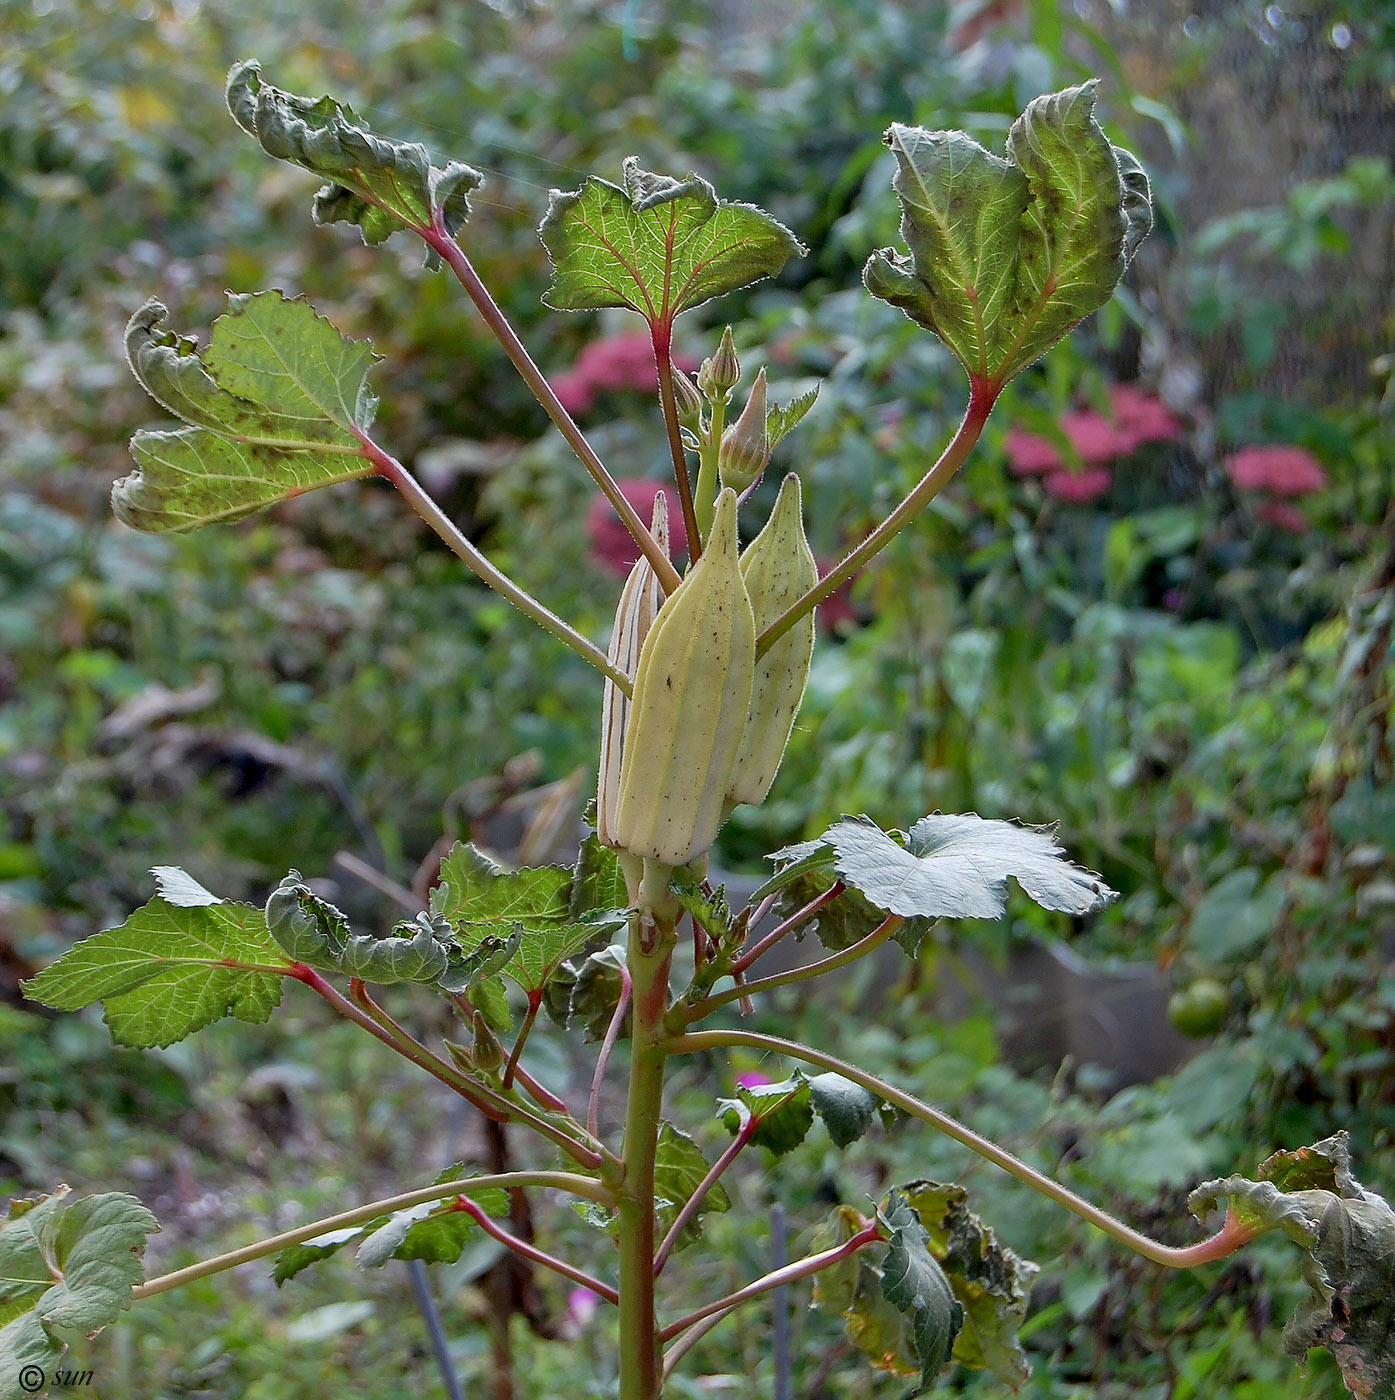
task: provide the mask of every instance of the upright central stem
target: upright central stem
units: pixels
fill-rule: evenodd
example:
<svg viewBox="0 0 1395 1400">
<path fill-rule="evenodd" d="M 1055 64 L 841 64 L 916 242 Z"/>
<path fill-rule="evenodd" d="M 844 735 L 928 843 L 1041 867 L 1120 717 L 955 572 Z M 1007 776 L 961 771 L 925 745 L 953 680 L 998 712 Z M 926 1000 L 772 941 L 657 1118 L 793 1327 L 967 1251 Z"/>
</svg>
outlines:
<svg viewBox="0 0 1395 1400">
<path fill-rule="evenodd" d="M 655 1320 L 654 1270 L 655 1240 L 655 1170 L 667 1046 L 663 1022 L 668 1007 L 669 967 L 676 939 L 677 913 L 662 906 L 671 902 L 666 891 L 658 909 L 642 897 L 639 910 L 631 919 L 627 964 L 632 984 L 632 1048 L 628 1103 L 623 1145 L 624 1177 L 617 1198 L 619 1270 L 620 1400 L 657 1400 L 661 1384 L 660 1360 Z"/>
</svg>

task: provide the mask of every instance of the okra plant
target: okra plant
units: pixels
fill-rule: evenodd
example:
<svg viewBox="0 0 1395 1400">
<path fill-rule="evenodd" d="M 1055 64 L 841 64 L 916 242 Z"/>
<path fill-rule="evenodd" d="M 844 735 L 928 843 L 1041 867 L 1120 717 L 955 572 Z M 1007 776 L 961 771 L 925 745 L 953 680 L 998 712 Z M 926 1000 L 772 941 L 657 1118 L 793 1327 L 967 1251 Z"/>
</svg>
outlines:
<svg viewBox="0 0 1395 1400">
<path fill-rule="evenodd" d="M 165 1047 L 225 1015 L 260 1023 L 297 984 L 496 1122 L 537 1134 L 556 1166 L 482 1175 L 457 1166 L 434 1180 L 162 1276 L 145 1278 L 142 1257 L 155 1217 L 120 1191 L 75 1198 L 67 1187 L 12 1204 L 0 1231 L 0 1396 L 33 1395 L 48 1386 L 69 1338 L 104 1327 L 137 1301 L 255 1259 L 273 1259 L 277 1283 L 350 1244 L 365 1267 L 395 1259 L 453 1260 L 476 1230 L 618 1309 L 620 1400 L 653 1400 L 699 1338 L 766 1292 L 811 1277 L 816 1306 L 846 1317 L 850 1341 L 924 1393 L 951 1364 L 991 1369 L 1012 1389 L 1028 1374 L 1017 1336 L 1036 1267 L 1002 1246 L 956 1184 L 918 1179 L 832 1213 L 820 1248 L 719 1298 L 666 1297 L 663 1273 L 673 1254 L 698 1242 L 702 1214 L 731 1207 L 720 1177 L 748 1145 L 786 1153 L 821 1119 L 834 1143 L 846 1147 L 880 1118 L 907 1116 L 951 1137 L 1147 1259 L 1169 1269 L 1201 1266 L 1276 1228 L 1302 1246 L 1309 1295 L 1284 1332 L 1290 1352 L 1330 1347 L 1353 1395 L 1395 1397 L 1391 1296 L 1395 1211 L 1355 1181 L 1341 1137 L 1269 1158 L 1253 1181 L 1237 1175 L 1198 1187 L 1191 1209 L 1219 1227 L 1191 1247 L 1168 1247 L 1130 1228 L 915 1096 L 822 1049 L 741 1028 L 736 1012 L 777 988 L 843 970 L 894 939 L 912 955 L 934 920 L 1001 916 L 1011 880 L 1044 908 L 1083 916 L 1112 898 L 1100 878 L 1066 860 L 1051 832 L 971 815 L 930 814 L 903 832 L 855 815 L 771 857 L 772 874 L 736 911 L 708 879 L 709 850 L 733 807 L 767 797 L 809 678 L 816 607 L 866 565 L 939 491 L 969 455 L 1004 385 L 1110 297 L 1152 223 L 1147 177 L 1096 123 L 1092 82 L 1032 101 L 996 156 L 964 133 L 890 127 L 906 251 L 878 250 L 865 266 L 865 287 L 944 341 L 968 373 L 964 420 L 927 474 L 875 530 L 821 577 L 804 534 L 800 477 L 787 476 L 764 523 L 748 499 L 779 439 L 794 429 L 814 398 L 770 406 L 762 373 L 738 412 L 731 400 L 742 376 L 729 329 L 692 380 L 672 363 L 676 318 L 722 294 L 775 275 L 803 249 L 794 234 L 757 207 L 723 200 L 703 177 L 655 174 L 627 159 L 620 185 L 595 177 L 552 197 L 539 231 L 554 270 L 546 302 L 560 312 L 627 307 L 649 325 L 674 481 L 649 522 L 640 519 L 477 275 L 463 236 L 479 172 L 370 131 L 348 107 L 280 92 L 246 62 L 230 72 L 227 101 L 237 124 L 271 155 L 319 176 L 315 221 L 354 223 L 371 245 L 403 230 L 422 240 L 431 266 L 448 268 L 639 546 L 606 651 L 502 573 L 466 538 L 374 431 L 373 351 L 280 290 L 233 296 L 204 348 L 165 327 L 166 309 L 150 301 L 131 318 L 125 341 L 134 376 L 183 426 L 135 435 L 135 470 L 113 487 L 115 514 L 138 531 L 182 531 L 236 519 L 309 490 L 372 475 L 385 477 L 471 571 L 599 671 L 600 746 L 594 824 L 572 867 L 506 868 L 468 843 L 449 851 L 427 906 L 384 937 L 356 930 L 293 869 L 260 908 L 220 898 L 178 868 L 156 869 L 158 895 L 119 926 L 82 941 L 26 984 L 35 1001 L 69 1012 L 101 1001 L 112 1036 L 127 1047 Z M 663 1112 L 669 1062 L 741 1048 L 788 1066 L 786 1077 L 716 1103 L 732 1140 L 713 1163 Z M 500 1223 L 517 1192 L 564 1193 L 600 1228 L 590 1260 L 565 1260 Z M 567 1102 L 532 1072 L 526 1043 L 542 1012 L 598 1047 L 589 1103 Z M 460 1018 L 458 1039 L 424 1044 L 392 1012 L 393 990 L 406 982 L 437 992 Z M 600 1103 L 612 1050 L 630 1040 L 622 1129 L 601 1122 Z M 819 961 L 771 974 L 760 963 L 781 939 L 810 932 L 828 949 Z M 669 509 L 682 521 L 687 560 L 670 553 Z"/>
</svg>

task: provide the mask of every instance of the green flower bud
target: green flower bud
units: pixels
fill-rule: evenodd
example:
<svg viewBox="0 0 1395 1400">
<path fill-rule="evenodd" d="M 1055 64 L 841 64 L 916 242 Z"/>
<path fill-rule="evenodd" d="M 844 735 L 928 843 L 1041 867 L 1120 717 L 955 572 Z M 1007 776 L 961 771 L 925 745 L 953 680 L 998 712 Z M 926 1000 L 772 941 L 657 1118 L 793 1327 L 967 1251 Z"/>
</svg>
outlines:
<svg viewBox="0 0 1395 1400">
<path fill-rule="evenodd" d="M 724 403 L 729 399 L 731 391 L 740 380 L 741 368 L 734 346 L 730 325 L 725 328 L 715 356 L 703 361 L 698 373 L 697 386 L 710 401 Z"/>
<path fill-rule="evenodd" d="M 717 461 L 722 484 L 741 493 L 757 481 L 768 463 L 771 451 L 767 425 L 767 398 L 765 373 L 763 368 L 758 374 L 745 408 L 739 418 L 723 434 Z"/>
<path fill-rule="evenodd" d="M 677 406 L 677 414 L 680 424 L 696 434 L 700 431 L 705 407 L 705 400 L 694 383 L 682 370 L 675 367 L 673 371 L 675 397 Z"/>
</svg>

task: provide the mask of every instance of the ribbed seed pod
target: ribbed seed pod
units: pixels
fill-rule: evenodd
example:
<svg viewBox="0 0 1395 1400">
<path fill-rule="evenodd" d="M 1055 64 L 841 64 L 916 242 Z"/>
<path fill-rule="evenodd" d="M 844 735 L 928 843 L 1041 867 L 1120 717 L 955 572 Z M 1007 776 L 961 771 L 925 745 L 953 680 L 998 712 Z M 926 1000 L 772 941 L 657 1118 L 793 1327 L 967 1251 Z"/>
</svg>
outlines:
<svg viewBox="0 0 1395 1400">
<path fill-rule="evenodd" d="M 729 803 L 759 804 L 766 797 L 784 754 L 807 683 L 814 644 L 814 618 L 812 612 L 796 624 L 756 661 L 749 716 L 727 795 Z M 818 581 L 818 569 L 803 528 L 800 479 L 792 473 L 785 478 L 767 524 L 745 550 L 740 562 L 758 633 L 774 621 Z"/>
<path fill-rule="evenodd" d="M 642 648 L 624 749 L 615 837 L 624 850 L 674 867 L 686 864 L 709 848 L 723 819 L 725 797 L 746 725 L 754 673 L 754 619 L 739 566 L 736 495 L 728 488 L 718 496 L 713 526 L 700 560 L 664 604 Z"/>
<path fill-rule="evenodd" d="M 608 661 L 633 680 L 636 674 L 642 647 L 665 598 L 652 566 L 642 553 L 628 576 L 620 597 L 608 652 Z M 603 690 L 596 820 L 598 840 L 615 848 L 614 821 L 619 795 L 624 736 L 632 702 L 607 678 Z M 650 532 L 666 557 L 670 554 L 666 496 L 661 490 L 655 497 Z"/>
</svg>

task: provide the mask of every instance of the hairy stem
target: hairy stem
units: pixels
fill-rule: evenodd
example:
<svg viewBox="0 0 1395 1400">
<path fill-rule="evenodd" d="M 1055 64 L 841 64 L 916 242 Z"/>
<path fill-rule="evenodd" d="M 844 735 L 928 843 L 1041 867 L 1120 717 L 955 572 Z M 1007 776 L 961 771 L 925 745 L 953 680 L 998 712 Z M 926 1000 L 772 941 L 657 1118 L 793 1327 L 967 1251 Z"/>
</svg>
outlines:
<svg viewBox="0 0 1395 1400">
<path fill-rule="evenodd" d="M 989 1140 L 917 1098 L 852 1065 L 800 1043 L 758 1033 L 733 1030 L 688 1032 L 669 1041 L 669 1053 L 690 1053 L 707 1049 L 737 1045 L 767 1050 L 829 1070 L 863 1086 L 888 1103 L 929 1124 L 1150 1261 L 1172 1268 L 1190 1268 L 1231 1254 L 1249 1239 L 1228 1223 L 1218 1234 L 1191 1247 L 1172 1248 L 1137 1232 Z"/>
<path fill-rule="evenodd" d="M 542 1006 L 542 993 L 529 993 L 528 1006 L 505 1067 L 502 1079 L 502 1087 L 506 1091 L 511 1088 L 519 1066 L 519 1059 L 523 1048 L 532 1030 Z"/>
<path fill-rule="evenodd" d="M 964 462 L 977 442 L 1000 387 L 985 381 L 973 380 L 967 409 L 959 427 L 940 457 L 917 485 L 885 520 L 812 588 L 761 633 L 757 639 L 757 657 L 761 656 L 794 625 L 851 578 L 907 525 L 934 497 Z"/>
<path fill-rule="evenodd" d="M 346 1228 L 409 1207 L 478 1190 L 535 1186 L 557 1189 L 608 1206 L 614 1202 L 610 1191 L 596 1180 L 578 1174 L 550 1171 L 520 1171 L 453 1182 L 439 1183 L 369 1203 L 157 1277 L 134 1288 L 132 1298 L 137 1300 L 170 1290 L 313 1239 L 337 1229 Z"/>
<path fill-rule="evenodd" d="M 749 1144 L 761 1121 L 753 1115 L 747 1117 L 728 1146 L 713 1164 L 675 1218 L 658 1249 L 654 1261 L 654 1270 L 656 1277 L 660 1274 L 687 1225 L 699 1211 L 706 1196 L 735 1158 Z"/>
<path fill-rule="evenodd" d="M 672 359 L 672 322 L 651 322 L 651 337 L 656 361 L 662 409 L 688 543 L 689 563 L 695 563 L 701 555 L 702 539 L 694 507 L 693 494 L 677 410 Z"/>
<path fill-rule="evenodd" d="M 842 951 L 814 963 L 756 980 L 742 983 L 723 992 L 710 995 L 692 1005 L 685 1013 L 690 1023 L 696 1023 L 721 1006 L 738 999 L 744 1000 L 759 993 L 818 977 L 848 965 L 871 953 L 884 944 L 903 925 L 904 917 L 890 913 L 871 933 Z"/>
<path fill-rule="evenodd" d="M 391 482 L 412 508 L 477 576 L 538 625 L 569 647 L 610 679 L 628 696 L 633 692 L 629 677 L 611 664 L 604 652 L 506 576 L 464 535 L 403 465 L 359 431 L 365 453 L 379 475 Z"/>
<path fill-rule="evenodd" d="M 872 1224 L 840 1245 L 774 1270 L 738 1291 L 711 1302 L 668 1325 L 660 1333 L 660 1340 L 666 1342 L 714 1314 L 723 1314 L 750 1299 L 815 1273 L 847 1257 L 881 1238 L 878 1227 Z"/>
<path fill-rule="evenodd" d="M 440 226 L 423 231 L 423 237 L 451 268 L 523 380 L 612 505 L 656 573 L 665 593 L 671 593 L 681 580 L 672 563 L 661 550 L 642 521 L 529 354 L 457 242 Z"/>
<path fill-rule="evenodd" d="M 743 972 L 779 941 L 813 917 L 818 910 L 842 894 L 845 887 L 841 880 L 835 880 L 828 890 L 815 897 L 804 906 L 782 922 L 736 959 L 732 966 L 733 973 Z M 763 917 L 766 906 L 764 901 L 751 917 L 753 927 Z"/>
<path fill-rule="evenodd" d="M 632 985 L 628 968 L 621 968 L 622 983 L 620 995 L 600 1048 L 593 1076 L 588 1104 L 587 1119 L 587 1129 L 593 1137 L 599 1137 L 599 1100 L 606 1070 L 629 1008 Z"/>
<path fill-rule="evenodd" d="M 719 466 L 720 443 L 723 431 L 726 399 L 719 394 L 709 400 L 710 414 L 708 429 L 700 449 L 695 508 L 699 528 L 705 538 L 713 524 L 715 500 L 720 483 Z"/>
<path fill-rule="evenodd" d="M 568 1132 L 536 1115 L 514 1097 L 506 1098 L 484 1084 L 470 1079 L 439 1058 L 413 1037 L 372 999 L 362 979 L 353 978 L 350 984 L 352 1001 L 344 1004 L 360 1011 L 365 1019 L 357 1021 L 368 1029 L 376 1025 L 380 1039 L 454 1089 L 496 1122 L 519 1122 L 551 1141 L 581 1166 L 595 1170 L 603 1161 L 597 1145 L 579 1141 Z"/>
<path fill-rule="evenodd" d="M 662 1024 L 668 1008 L 669 966 L 676 940 L 677 913 L 657 910 L 642 896 L 641 906 L 631 918 L 627 962 L 632 985 L 632 1041 L 629 1092 L 623 1142 L 624 1174 L 617 1196 L 619 1264 L 620 1400 L 656 1400 L 660 1389 L 659 1348 L 656 1334 L 654 1285 L 656 1160 L 667 1047 Z"/>
<path fill-rule="evenodd" d="M 477 1203 L 462 1195 L 457 1208 L 469 1215 L 486 1233 L 518 1255 L 573 1281 L 585 1287 L 613 1304 L 618 1303 L 618 1294 L 613 1287 L 501 1228 Z"/>
</svg>

